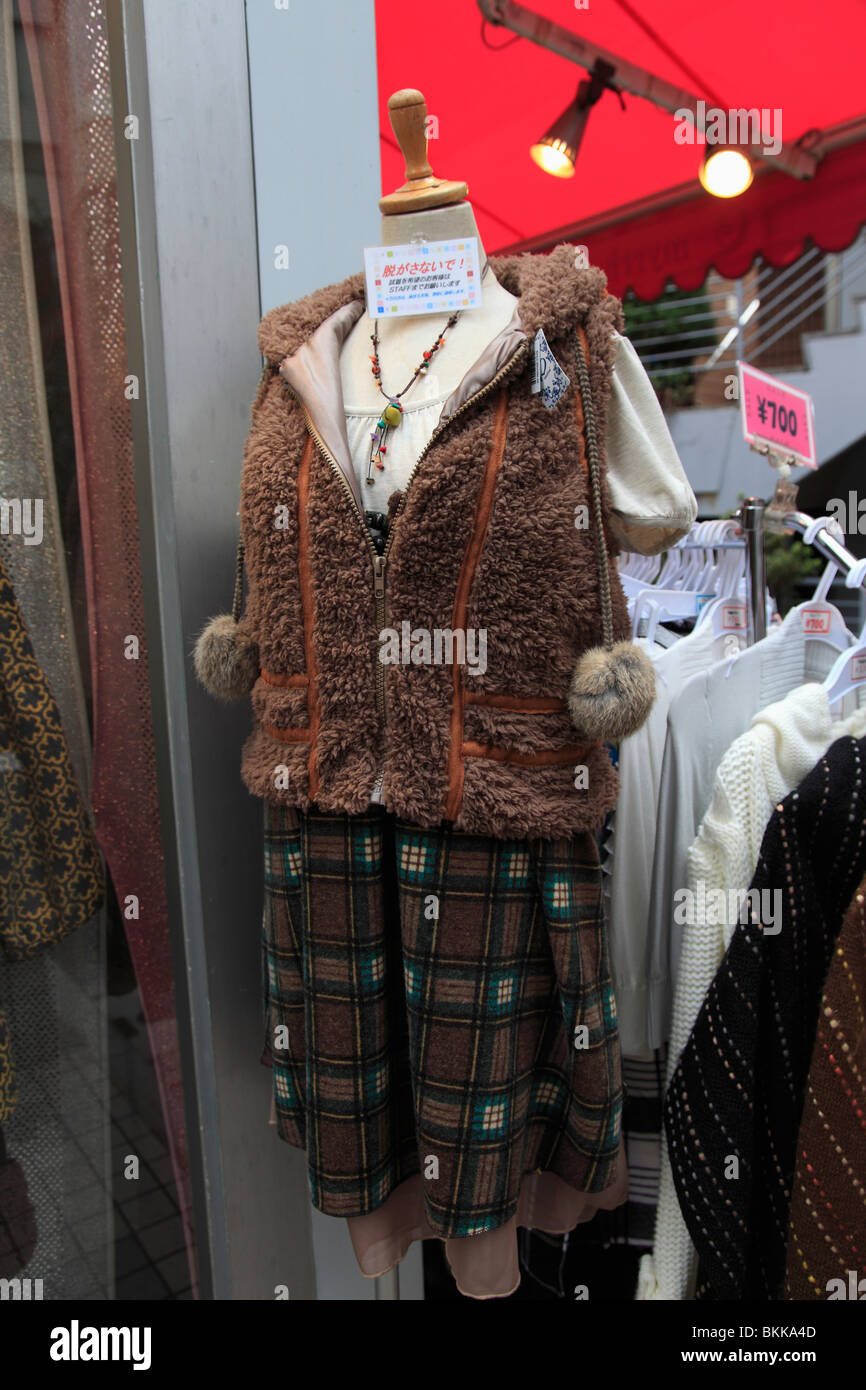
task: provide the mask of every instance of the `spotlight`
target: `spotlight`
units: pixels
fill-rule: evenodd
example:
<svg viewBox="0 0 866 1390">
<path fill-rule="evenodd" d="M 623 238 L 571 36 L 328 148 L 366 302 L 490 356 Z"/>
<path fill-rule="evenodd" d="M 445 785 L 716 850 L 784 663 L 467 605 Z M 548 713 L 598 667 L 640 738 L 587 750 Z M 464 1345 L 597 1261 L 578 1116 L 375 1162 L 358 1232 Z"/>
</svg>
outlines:
<svg viewBox="0 0 866 1390">
<path fill-rule="evenodd" d="M 609 85 L 615 69 L 609 64 L 598 58 L 588 79 L 580 81 L 575 99 L 557 119 L 539 140 L 530 147 L 531 158 L 546 172 L 558 178 L 569 178 L 574 175 L 577 156 L 591 109 Z"/>
</svg>

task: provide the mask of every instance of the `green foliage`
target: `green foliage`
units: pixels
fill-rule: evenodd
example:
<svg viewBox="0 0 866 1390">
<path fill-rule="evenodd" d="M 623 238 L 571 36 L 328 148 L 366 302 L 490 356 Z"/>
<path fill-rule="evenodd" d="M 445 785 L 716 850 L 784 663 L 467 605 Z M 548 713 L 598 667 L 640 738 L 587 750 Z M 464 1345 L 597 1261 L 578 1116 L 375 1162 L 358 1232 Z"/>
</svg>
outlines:
<svg viewBox="0 0 866 1390">
<path fill-rule="evenodd" d="M 765 546 L 767 585 L 776 602 L 779 614 L 783 616 L 801 599 L 796 588 L 801 581 L 818 577 L 824 569 L 825 562 L 819 552 L 804 544 L 799 538 L 767 532 L 765 536 Z"/>
<path fill-rule="evenodd" d="M 654 370 L 653 359 L 656 354 L 676 351 L 691 352 L 699 342 L 701 355 L 708 353 L 718 342 L 718 332 L 710 304 L 702 289 L 685 291 L 670 287 L 656 301 L 642 302 L 630 292 L 623 301 L 625 331 L 643 360 L 655 390 L 666 408 L 691 404 L 694 390 L 694 373 L 685 357 L 678 360 L 684 364 L 676 370 Z M 699 332 L 699 338 L 683 335 Z"/>
</svg>

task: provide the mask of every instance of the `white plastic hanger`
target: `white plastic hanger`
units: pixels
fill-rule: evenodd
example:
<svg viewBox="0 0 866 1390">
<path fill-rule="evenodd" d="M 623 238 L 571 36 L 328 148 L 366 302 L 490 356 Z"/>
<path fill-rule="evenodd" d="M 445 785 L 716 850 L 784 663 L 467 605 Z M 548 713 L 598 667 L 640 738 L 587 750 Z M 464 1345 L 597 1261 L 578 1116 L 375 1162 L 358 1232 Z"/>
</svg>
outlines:
<svg viewBox="0 0 866 1390">
<path fill-rule="evenodd" d="M 681 566 L 676 581 L 676 587 L 687 589 L 697 592 L 695 584 L 698 573 L 704 562 L 703 551 L 701 550 L 706 532 L 706 523 L 697 523 L 692 529 L 688 537 L 689 547 L 683 550 Z"/>
<path fill-rule="evenodd" d="M 648 625 L 645 635 L 648 641 L 652 642 L 658 621 L 694 617 L 697 591 L 684 585 L 683 580 L 692 551 L 679 549 L 679 554 L 685 562 L 679 571 L 674 567 L 670 568 L 666 565 L 663 569 L 668 587 L 644 587 L 635 594 L 632 612 L 632 625 L 633 637 L 637 637 L 643 617 L 648 617 Z"/>
<path fill-rule="evenodd" d="M 717 596 L 702 608 L 695 627 L 702 627 L 706 624 L 712 627 L 714 637 L 733 637 L 744 647 L 747 630 L 747 617 L 744 599 L 741 595 L 741 588 L 745 578 L 745 547 L 727 548 L 718 550 L 718 563 L 706 581 Z M 740 533 L 736 521 L 725 520 L 716 538 L 718 544 L 732 540 Z"/>
<path fill-rule="evenodd" d="M 688 590 L 684 591 L 671 589 L 658 591 L 645 590 L 636 598 L 634 611 L 633 632 L 636 637 L 641 619 L 647 617 L 646 641 L 652 642 L 659 621 L 677 620 L 695 616 L 697 596 L 695 591 Z"/>
<path fill-rule="evenodd" d="M 668 550 L 665 561 L 657 578 L 658 588 L 673 589 L 681 587 L 681 577 L 683 573 L 687 552 L 685 548 L 687 543 L 691 541 L 692 527 L 688 534 Z"/>
<path fill-rule="evenodd" d="M 823 684 L 831 708 L 839 704 L 849 695 L 866 687 L 866 626 L 864 626 L 858 641 L 843 651 L 834 664 Z M 866 559 L 860 559 L 846 576 L 845 581 L 846 587 L 853 588 L 860 587 L 866 578 Z"/>
<path fill-rule="evenodd" d="M 731 523 L 714 521 L 694 524 L 685 538 L 669 549 L 666 561 L 653 587 L 633 585 L 630 607 L 633 635 L 637 636 L 643 620 L 647 618 L 646 639 L 652 642 L 659 622 L 694 617 L 697 611 L 698 595 L 707 592 L 702 586 L 705 579 L 713 573 L 716 567 L 715 541 Z"/>
<path fill-rule="evenodd" d="M 819 641 L 834 648 L 838 651 L 847 653 L 851 650 L 852 636 L 839 610 L 827 601 L 827 596 L 836 576 L 838 567 L 829 561 L 820 579 L 812 599 L 798 605 L 796 610 L 801 614 L 807 640 Z M 820 529 L 831 529 L 834 523 L 830 517 L 823 517 L 813 521 L 802 534 L 804 543 L 811 544 Z M 849 587 L 851 574 L 844 581 Z M 851 573 L 859 570 L 856 565 Z"/>
<path fill-rule="evenodd" d="M 620 570 L 620 578 L 625 595 L 629 599 L 634 599 L 638 593 L 646 590 L 648 584 L 652 584 L 655 580 L 661 557 L 655 556 L 651 557 L 639 557 L 643 559 L 650 559 L 656 562 L 654 568 L 643 566 Z"/>
<path fill-rule="evenodd" d="M 632 616 L 635 596 L 646 589 L 647 585 L 656 583 L 662 559 L 660 555 L 645 556 L 635 552 L 626 552 L 619 555 L 618 566 L 622 586 L 626 599 L 630 618 Z"/>
<path fill-rule="evenodd" d="M 706 539 L 711 548 L 704 552 L 704 562 L 699 571 L 695 586 L 699 595 L 715 592 L 716 576 L 719 570 L 723 551 L 718 551 L 714 548 L 724 538 L 728 525 L 727 521 L 713 521 L 707 523 Z"/>
</svg>

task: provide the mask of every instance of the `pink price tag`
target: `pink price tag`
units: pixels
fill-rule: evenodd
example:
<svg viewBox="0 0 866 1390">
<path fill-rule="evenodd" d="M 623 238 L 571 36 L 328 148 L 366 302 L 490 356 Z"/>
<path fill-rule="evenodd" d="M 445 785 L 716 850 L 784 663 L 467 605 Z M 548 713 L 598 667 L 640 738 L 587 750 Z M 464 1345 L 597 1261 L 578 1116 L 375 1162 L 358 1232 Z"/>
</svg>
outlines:
<svg viewBox="0 0 866 1390">
<path fill-rule="evenodd" d="M 782 455 L 794 455 L 800 464 L 817 469 L 812 398 L 809 394 L 796 389 L 742 361 L 738 361 L 739 393 L 744 439 L 750 443 L 756 442 L 768 444 L 775 453 Z"/>
<path fill-rule="evenodd" d="M 831 622 L 832 616 L 831 611 L 826 605 L 801 609 L 801 619 L 803 631 L 808 634 L 817 635 L 828 634 L 831 630 Z"/>
</svg>

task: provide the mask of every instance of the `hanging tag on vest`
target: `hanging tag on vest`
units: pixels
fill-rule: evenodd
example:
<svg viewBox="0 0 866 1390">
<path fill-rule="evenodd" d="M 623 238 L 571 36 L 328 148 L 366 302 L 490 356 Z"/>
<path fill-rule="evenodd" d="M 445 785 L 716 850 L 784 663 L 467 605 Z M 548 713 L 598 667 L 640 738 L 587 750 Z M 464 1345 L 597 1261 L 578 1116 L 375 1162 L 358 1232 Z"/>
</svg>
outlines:
<svg viewBox="0 0 866 1390">
<path fill-rule="evenodd" d="M 570 384 L 570 380 L 554 356 L 546 340 L 543 330 L 539 329 L 534 339 L 533 372 L 531 387 L 532 393 L 541 395 L 542 402 L 549 411 L 554 407 Z"/>
</svg>

